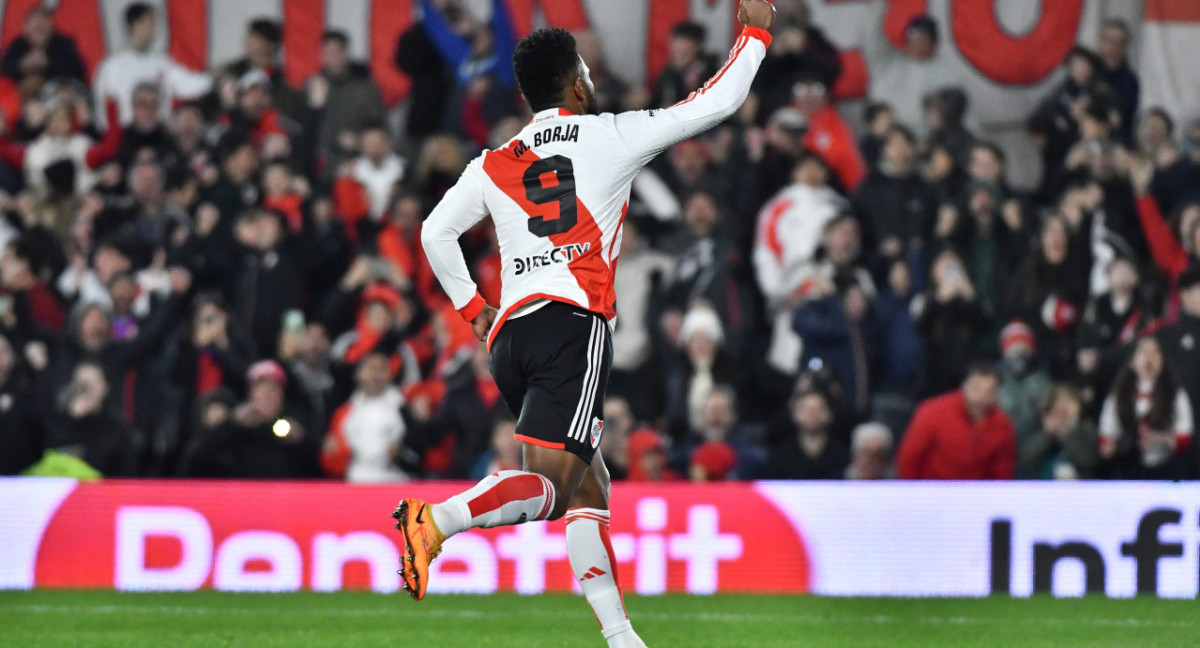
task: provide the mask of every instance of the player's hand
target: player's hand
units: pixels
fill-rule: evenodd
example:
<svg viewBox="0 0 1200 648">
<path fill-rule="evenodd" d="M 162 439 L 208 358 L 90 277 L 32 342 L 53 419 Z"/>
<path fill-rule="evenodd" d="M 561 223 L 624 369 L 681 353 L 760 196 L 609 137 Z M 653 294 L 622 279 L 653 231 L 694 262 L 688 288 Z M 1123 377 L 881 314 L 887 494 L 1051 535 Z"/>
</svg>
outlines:
<svg viewBox="0 0 1200 648">
<path fill-rule="evenodd" d="M 741 0 L 738 13 L 738 19 L 744 26 L 770 30 L 775 20 L 776 12 L 775 7 L 766 0 Z"/>
<path fill-rule="evenodd" d="M 497 316 L 497 310 L 489 305 L 485 305 L 483 309 L 472 321 L 471 325 L 475 335 L 478 339 L 482 341 L 486 340 L 489 331 Z"/>
</svg>

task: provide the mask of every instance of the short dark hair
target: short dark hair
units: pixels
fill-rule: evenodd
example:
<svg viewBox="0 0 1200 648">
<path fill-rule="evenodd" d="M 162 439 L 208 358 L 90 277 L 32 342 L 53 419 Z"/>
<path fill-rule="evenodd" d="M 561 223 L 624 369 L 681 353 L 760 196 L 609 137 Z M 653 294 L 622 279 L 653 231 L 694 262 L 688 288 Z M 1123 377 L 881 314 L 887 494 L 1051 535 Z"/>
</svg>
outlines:
<svg viewBox="0 0 1200 648">
<path fill-rule="evenodd" d="M 994 142 L 986 140 L 978 140 L 974 145 L 974 149 L 982 149 L 991 153 L 1001 165 L 1006 164 L 1006 155 L 999 145 Z"/>
<path fill-rule="evenodd" d="M 1121 30 L 1127 42 L 1129 40 L 1131 31 L 1127 22 L 1120 18 L 1109 18 L 1103 21 L 1102 26 L 1103 29 L 1115 28 Z"/>
<path fill-rule="evenodd" d="M 37 16 L 42 16 L 48 18 L 52 18 L 54 13 L 53 9 L 50 8 L 43 5 L 38 5 L 28 11 L 25 16 L 25 21 L 27 21 L 31 18 Z"/>
<path fill-rule="evenodd" d="M 1095 73 L 1103 69 L 1103 63 L 1099 56 L 1092 50 L 1081 45 L 1075 45 L 1068 53 L 1064 60 L 1068 61 L 1074 58 L 1080 58 L 1089 64 Z"/>
<path fill-rule="evenodd" d="M 349 45 L 349 37 L 343 30 L 332 29 L 324 32 L 322 43 L 336 42 L 344 49 L 348 49 Z"/>
<path fill-rule="evenodd" d="M 702 44 L 706 38 L 707 32 L 706 28 L 702 25 L 693 21 L 685 21 L 677 24 L 672 28 L 671 36 L 690 40 L 698 44 Z"/>
<path fill-rule="evenodd" d="M 520 89 L 534 112 L 544 110 L 564 101 L 563 91 L 568 82 L 579 70 L 579 58 L 574 37 L 566 30 L 559 28 L 544 28 L 535 31 L 520 41 L 513 54 L 513 69 Z"/>
<path fill-rule="evenodd" d="M 897 123 L 892 126 L 887 132 L 884 139 L 897 135 L 903 138 L 911 145 L 917 145 L 917 139 L 913 131 L 904 125 Z"/>
<path fill-rule="evenodd" d="M 259 18 L 250 22 L 248 26 L 248 33 L 257 35 L 273 44 L 279 44 L 282 40 L 282 31 L 278 22 L 265 18 Z"/>
<path fill-rule="evenodd" d="M 1173 136 L 1175 129 L 1175 122 L 1169 113 L 1162 106 L 1153 106 L 1146 109 L 1142 118 L 1145 119 L 1152 117 L 1157 117 L 1163 121 L 1166 127 L 1168 136 Z"/>
<path fill-rule="evenodd" d="M 964 381 L 973 377 L 984 377 L 999 381 L 1000 379 L 1000 374 L 999 370 L 994 362 L 982 359 L 978 359 L 970 362 L 967 366 Z"/>
<path fill-rule="evenodd" d="M 149 15 L 153 15 L 153 8 L 148 3 L 142 2 L 138 2 L 128 5 L 124 13 L 124 21 L 126 28 L 132 28 L 133 25 Z"/>
<path fill-rule="evenodd" d="M 890 104 L 883 102 L 875 102 L 867 105 L 864 111 L 864 120 L 868 124 L 876 120 L 882 114 L 894 111 Z"/>
</svg>

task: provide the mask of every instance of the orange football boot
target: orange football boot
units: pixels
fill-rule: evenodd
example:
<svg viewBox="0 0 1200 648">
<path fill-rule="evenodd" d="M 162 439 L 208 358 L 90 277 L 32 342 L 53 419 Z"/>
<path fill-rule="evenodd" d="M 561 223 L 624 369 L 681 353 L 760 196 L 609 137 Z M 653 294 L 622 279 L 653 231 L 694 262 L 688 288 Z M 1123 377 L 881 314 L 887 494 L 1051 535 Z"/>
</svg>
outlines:
<svg viewBox="0 0 1200 648">
<path fill-rule="evenodd" d="M 398 573 L 402 576 L 403 586 L 416 601 L 424 599 L 428 582 L 429 566 L 439 554 L 446 537 L 436 526 L 429 505 L 421 500 L 410 498 L 402 500 L 391 516 L 398 521 L 395 528 L 403 533 L 406 547 L 405 552 L 401 559 L 401 568 Z"/>
</svg>

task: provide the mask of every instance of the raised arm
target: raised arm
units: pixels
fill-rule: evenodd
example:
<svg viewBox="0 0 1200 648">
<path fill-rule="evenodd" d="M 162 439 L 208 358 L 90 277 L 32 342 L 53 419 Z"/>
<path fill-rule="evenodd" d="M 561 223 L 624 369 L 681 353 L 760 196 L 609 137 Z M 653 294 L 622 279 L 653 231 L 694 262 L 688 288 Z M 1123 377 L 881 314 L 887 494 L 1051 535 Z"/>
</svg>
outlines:
<svg viewBox="0 0 1200 648">
<path fill-rule="evenodd" d="M 488 216 L 482 185 L 474 174 L 479 173 L 477 164 L 471 164 L 456 184 L 448 191 L 423 225 L 421 239 L 426 255 L 435 275 L 457 310 L 473 327 L 477 336 L 483 339 L 495 315 L 495 310 L 488 306 L 480 295 L 476 284 L 470 274 L 458 240 L 462 234 Z"/>
<path fill-rule="evenodd" d="M 745 100 L 771 40 L 769 29 L 774 19 L 774 7 L 764 0 L 743 0 L 740 6 L 739 19 L 745 27 L 731 50 L 727 61 L 712 78 L 682 101 L 668 108 L 621 113 L 615 117 L 615 125 L 627 148 L 639 156 L 644 164 L 659 153 L 672 145 L 695 136 L 719 124 L 735 113 Z"/>
</svg>

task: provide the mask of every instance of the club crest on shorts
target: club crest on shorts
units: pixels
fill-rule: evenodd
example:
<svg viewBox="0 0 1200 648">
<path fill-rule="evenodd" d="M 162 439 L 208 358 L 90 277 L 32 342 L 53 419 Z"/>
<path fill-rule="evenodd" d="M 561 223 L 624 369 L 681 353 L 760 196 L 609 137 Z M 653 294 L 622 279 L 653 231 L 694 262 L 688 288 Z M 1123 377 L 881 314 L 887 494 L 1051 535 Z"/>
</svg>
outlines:
<svg viewBox="0 0 1200 648">
<path fill-rule="evenodd" d="M 598 447 L 599 442 L 603 432 L 604 424 L 603 420 L 594 417 L 590 430 L 590 442 L 592 447 L 594 448 Z"/>
</svg>

